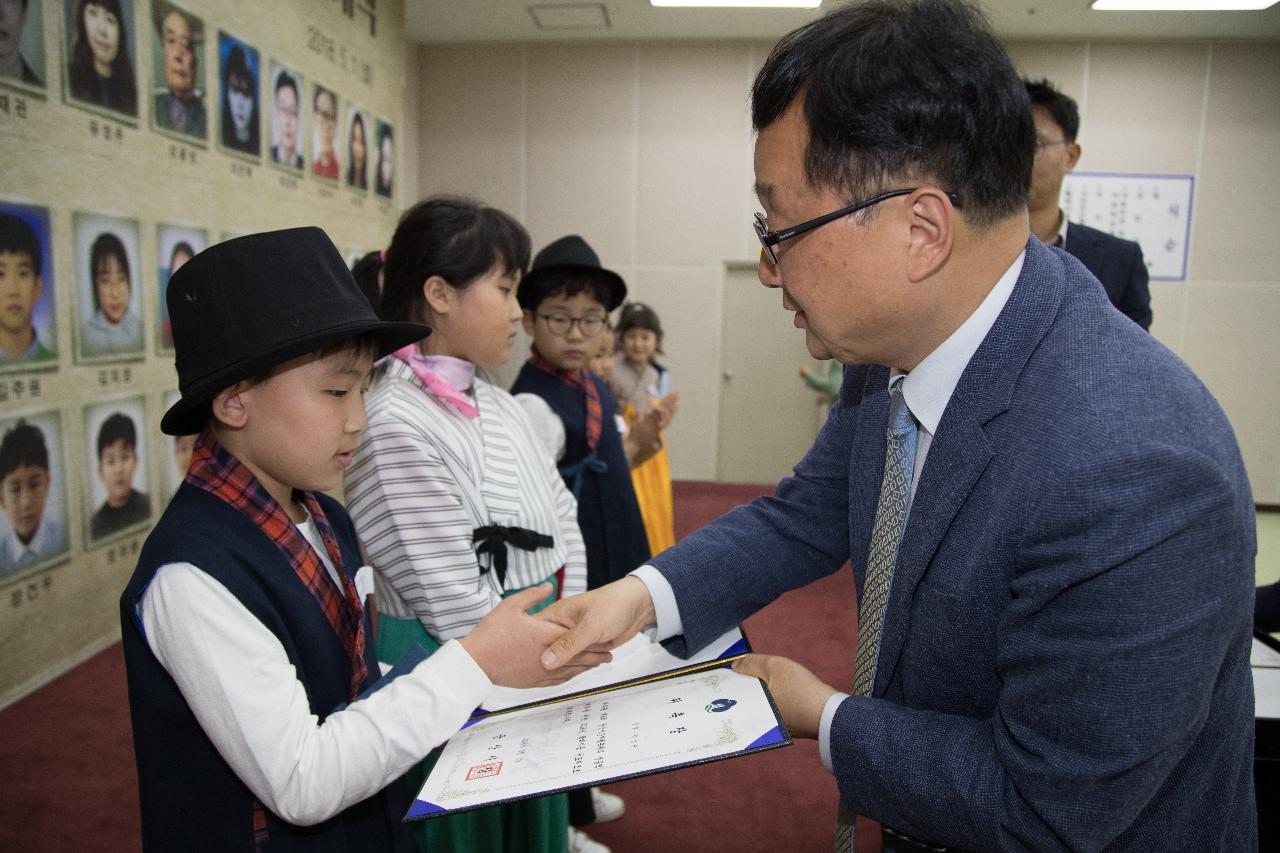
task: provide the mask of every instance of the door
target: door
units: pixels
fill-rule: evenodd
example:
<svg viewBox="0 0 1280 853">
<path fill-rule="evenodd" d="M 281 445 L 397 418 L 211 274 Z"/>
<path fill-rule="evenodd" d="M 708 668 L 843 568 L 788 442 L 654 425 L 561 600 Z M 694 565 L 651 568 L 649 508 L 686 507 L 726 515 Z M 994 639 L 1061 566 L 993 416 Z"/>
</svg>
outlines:
<svg viewBox="0 0 1280 853">
<path fill-rule="evenodd" d="M 775 483 L 788 474 L 812 444 L 826 408 L 820 405 L 817 393 L 807 387 L 798 374 L 802 365 L 824 373 L 828 364 L 811 359 L 804 345 L 804 333 L 792 325 L 792 314 L 783 309 L 781 291 L 761 286 L 755 264 L 727 263 L 722 307 L 720 416 L 716 480 L 727 483 Z"/>
</svg>

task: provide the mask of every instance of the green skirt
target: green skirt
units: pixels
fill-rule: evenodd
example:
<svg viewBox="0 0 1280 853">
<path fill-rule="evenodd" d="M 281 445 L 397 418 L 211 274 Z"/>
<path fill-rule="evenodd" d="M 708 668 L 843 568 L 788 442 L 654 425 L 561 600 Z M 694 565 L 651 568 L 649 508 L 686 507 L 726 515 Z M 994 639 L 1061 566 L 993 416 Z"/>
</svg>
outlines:
<svg viewBox="0 0 1280 853">
<path fill-rule="evenodd" d="M 411 826 L 418 849 L 424 853 L 474 853 L 478 851 L 530 851 L 534 853 L 563 853 L 567 850 L 568 814 L 568 795 L 558 794 L 417 822 Z M 379 660 L 392 665 L 414 644 L 420 645 L 429 653 L 433 653 L 441 646 L 416 619 L 399 619 L 379 614 L 376 649 Z M 411 799 L 415 797 L 441 753 L 438 748 L 405 775 Z M 530 611 L 536 612 L 556 600 L 558 589 L 545 601 Z"/>
</svg>

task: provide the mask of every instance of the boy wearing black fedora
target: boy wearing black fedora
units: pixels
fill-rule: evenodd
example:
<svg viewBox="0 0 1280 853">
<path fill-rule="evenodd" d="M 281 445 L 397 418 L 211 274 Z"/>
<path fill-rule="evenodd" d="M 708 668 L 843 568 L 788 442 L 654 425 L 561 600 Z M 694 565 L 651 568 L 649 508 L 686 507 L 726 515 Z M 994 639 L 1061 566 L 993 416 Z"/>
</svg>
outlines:
<svg viewBox="0 0 1280 853">
<path fill-rule="evenodd" d="M 587 589 L 595 589 L 625 576 L 651 558 L 649 546 L 628 463 L 615 420 L 616 405 L 606 383 L 586 369 L 588 361 L 596 354 L 598 337 L 607 325 L 609 314 L 625 300 L 626 288 L 621 276 L 601 266 L 598 256 L 581 236 L 569 235 L 554 241 L 539 252 L 518 287 L 517 297 L 523 312 L 523 328 L 533 338 L 532 353 L 511 388 L 512 394 L 531 393 L 543 399 L 564 425 L 565 438 L 563 455 L 557 462 L 561 475 L 578 500 L 578 520 L 587 553 Z M 570 821 L 576 826 L 618 818 L 625 809 L 620 797 L 597 790 L 570 793 Z"/>
<path fill-rule="evenodd" d="M 530 686 L 547 682 L 537 655 L 562 631 L 523 612 L 549 592 L 543 587 L 509 598 L 460 641 L 450 641 L 428 659 L 409 655 L 380 680 L 366 595 L 373 586 L 352 523 L 341 505 L 321 492 L 337 487 L 366 421 L 362 397 L 374 359 L 427 335 L 424 325 L 378 321 L 329 239 L 316 227 L 246 236 L 214 246 L 189 261 L 170 281 L 167 297 L 182 398 L 165 414 L 160 427 L 170 435 L 199 433 L 186 478 L 148 538 L 120 604 L 139 781 L 144 847 L 148 850 L 412 850 L 401 822 L 409 801 L 397 778 L 460 727 L 495 685 Z"/>
</svg>

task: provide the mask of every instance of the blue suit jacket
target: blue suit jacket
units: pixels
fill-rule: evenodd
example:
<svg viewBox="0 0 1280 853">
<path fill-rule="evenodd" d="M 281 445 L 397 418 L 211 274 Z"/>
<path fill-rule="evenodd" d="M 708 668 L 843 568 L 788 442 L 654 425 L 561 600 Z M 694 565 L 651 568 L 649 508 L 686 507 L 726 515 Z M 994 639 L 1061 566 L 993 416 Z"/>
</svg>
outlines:
<svg viewBox="0 0 1280 853">
<path fill-rule="evenodd" d="M 1257 845 L 1252 781 L 1253 707 L 1249 654 L 1253 604 L 1254 508 L 1232 429 L 1214 399 L 1178 357 L 1110 308 L 1096 282 L 1077 260 L 1032 238 L 1012 296 L 959 380 L 928 452 L 902 542 L 887 610 L 873 698 L 847 698 L 833 719 L 831 745 L 835 775 L 846 806 L 912 835 L 962 848 L 1034 850 L 1248 850 Z M 675 591 L 684 629 L 675 651 L 694 650 L 784 593 L 852 564 L 861 589 L 884 460 L 888 372 L 882 365 L 848 368 L 841 397 L 814 445 L 774 495 L 735 510 L 652 560 Z"/>
<path fill-rule="evenodd" d="M 1149 276 L 1139 244 L 1072 221 L 1068 226 L 1065 250 L 1081 261 L 1084 265 L 1103 285 L 1112 304 L 1144 329 L 1149 329 L 1153 315 L 1150 307 Z"/>
</svg>

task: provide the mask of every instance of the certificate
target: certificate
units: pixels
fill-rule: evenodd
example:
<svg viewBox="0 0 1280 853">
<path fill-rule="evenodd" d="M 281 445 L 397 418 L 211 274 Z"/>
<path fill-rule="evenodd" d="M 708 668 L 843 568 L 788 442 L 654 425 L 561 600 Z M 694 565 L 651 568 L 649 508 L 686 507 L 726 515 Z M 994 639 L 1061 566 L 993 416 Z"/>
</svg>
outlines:
<svg viewBox="0 0 1280 853">
<path fill-rule="evenodd" d="M 475 716 L 448 743 L 404 819 L 417 820 L 720 760 L 789 745 L 791 741 L 763 682 L 722 665 L 664 677 L 509 711 Z"/>
</svg>

